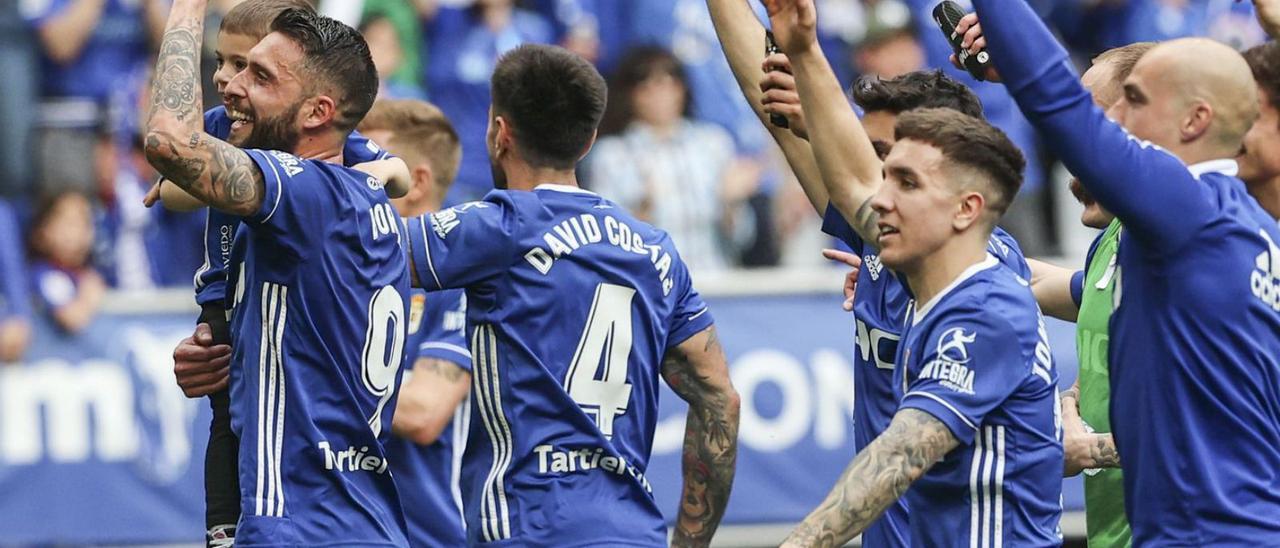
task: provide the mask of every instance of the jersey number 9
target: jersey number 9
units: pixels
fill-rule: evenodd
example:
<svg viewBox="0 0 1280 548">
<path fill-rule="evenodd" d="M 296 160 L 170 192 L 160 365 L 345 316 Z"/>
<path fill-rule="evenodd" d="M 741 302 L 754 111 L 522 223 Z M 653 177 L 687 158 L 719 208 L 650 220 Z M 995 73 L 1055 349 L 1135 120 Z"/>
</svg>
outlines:
<svg viewBox="0 0 1280 548">
<path fill-rule="evenodd" d="M 378 400 L 377 407 L 367 422 L 376 437 L 381 434 L 383 409 L 394 394 L 397 373 L 401 366 L 405 339 L 404 300 L 394 286 L 385 286 L 374 294 L 371 300 L 368 315 L 368 328 L 363 352 L 362 377 L 364 385 Z"/>
</svg>

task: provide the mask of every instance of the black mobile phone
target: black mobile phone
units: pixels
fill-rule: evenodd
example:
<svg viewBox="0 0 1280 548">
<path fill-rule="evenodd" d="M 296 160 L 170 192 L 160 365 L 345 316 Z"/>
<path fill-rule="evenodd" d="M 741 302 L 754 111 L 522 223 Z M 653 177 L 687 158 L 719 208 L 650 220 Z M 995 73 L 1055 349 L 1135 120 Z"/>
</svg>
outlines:
<svg viewBox="0 0 1280 548">
<path fill-rule="evenodd" d="M 935 22 L 943 33 L 945 38 L 952 47 L 958 61 L 977 80 L 983 81 L 990 65 L 990 56 L 984 47 L 978 53 L 972 54 L 962 46 L 963 37 L 956 32 L 960 19 L 964 17 L 965 11 L 955 2 L 951 0 L 944 0 L 935 7 L 932 13 Z"/>
<path fill-rule="evenodd" d="M 773 33 L 766 29 L 765 42 L 765 50 L 766 56 L 782 52 L 776 43 Z M 785 116 L 775 113 L 769 115 L 770 123 L 776 127 L 784 129 L 789 128 L 789 121 Z"/>
</svg>

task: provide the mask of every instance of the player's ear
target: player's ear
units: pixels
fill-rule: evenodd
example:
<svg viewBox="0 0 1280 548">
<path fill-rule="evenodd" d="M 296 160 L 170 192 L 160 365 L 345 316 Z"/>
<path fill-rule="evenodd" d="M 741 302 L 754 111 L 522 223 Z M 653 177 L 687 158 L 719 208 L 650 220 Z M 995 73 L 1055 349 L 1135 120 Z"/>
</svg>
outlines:
<svg viewBox="0 0 1280 548">
<path fill-rule="evenodd" d="M 1190 107 L 1185 116 L 1179 128 L 1180 132 L 1181 141 L 1185 143 L 1197 140 L 1207 132 L 1214 117 L 1215 113 L 1211 105 L 1203 101 L 1195 101 Z"/>
<path fill-rule="evenodd" d="M 338 117 L 338 108 L 335 100 L 327 95 L 319 95 L 305 101 L 302 109 L 303 115 L 303 125 L 304 129 L 315 129 L 331 122 Z"/>
<path fill-rule="evenodd" d="M 433 178 L 433 172 L 428 162 L 421 162 L 410 169 L 412 185 L 409 191 L 410 196 L 420 197 L 429 193 L 434 194 L 436 191 Z"/>
<path fill-rule="evenodd" d="M 494 141 L 494 157 L 497 158 L 504 152 L 509 152 L 514 150 L 514 134 L 513 129 L 505 117 L 500 115 L 496 115 L 493 120 L 495 134 Z"/>
<path fill-rule="evenodd" d="M 982 194 L 976 191 L 963 191 L 960 195 L 955 214 L 952 219 L 953 229 L 957 232 L 963 232 L 979 221 L 986 209 L 986 199 Z"/>
</svg>

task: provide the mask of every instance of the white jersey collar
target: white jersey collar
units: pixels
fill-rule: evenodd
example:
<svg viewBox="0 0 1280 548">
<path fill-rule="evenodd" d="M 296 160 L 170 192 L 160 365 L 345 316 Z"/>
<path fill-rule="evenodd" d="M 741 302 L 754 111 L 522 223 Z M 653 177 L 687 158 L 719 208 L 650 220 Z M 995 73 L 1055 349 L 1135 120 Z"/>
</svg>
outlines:
<svg viewBox="0 0 1280 548">
<path fill-rule="evenodd" d="M 1198 178 L 1207 173 L 1218 173 L 1233 177 L 1237 175 L 1239 171 L 1238 163 L 1233 159 L 1216 159 L 1186 166 L 1194 177 Z"/>
<path fill-rule="evenodd" d="M 948 294 L 965 281 L 980 272 L 987 269 L 999 266 L 999 261 L 994 255 L 987 253 L 985 259 L 969 267 L 947 286 L 943 289 L 928 302 L 922 305 L 916 307 L 912 320 L 912 326 L 918 325 L 927 314 Z"/>
<path fill-rule="evenodd" d="M 548 183 L 536 185 L 535 190 L 547 190 L 566 193 L 573 193 L 591 195 L 598 195 L 591 191 L 578 187 L 567 185 Z"/>
</svg>

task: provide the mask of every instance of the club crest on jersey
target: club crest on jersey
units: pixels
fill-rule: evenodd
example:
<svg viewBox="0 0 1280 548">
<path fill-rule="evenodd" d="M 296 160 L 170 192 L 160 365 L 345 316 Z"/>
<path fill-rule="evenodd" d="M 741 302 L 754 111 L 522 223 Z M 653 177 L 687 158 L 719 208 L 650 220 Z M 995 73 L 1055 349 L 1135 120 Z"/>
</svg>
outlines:
<svg viewBox="0 0 1280 548">
<path fill-rule="evenodd" d="M 281 168 L 285 171 L 288 176 L 292 177 L 303 171 L 301 160 L 295 156 L 285 152 L 272 150 L 268 152 L 279 162 Z"/>
<path fill-rule="evenodd" d="M 878 280 L 883 269 L 883 266 L 878 256 L 874 254 L 867 254 L 863 260 L 863 266 L 868 269 L 868 272 L 874 282 Z"/>
<path fill-rule="evenodd" d="M 1276 311 L 1280 313 L 1280 248 L 1265 230 L 1259 229 L 1260 234 L 1266 242 L 1267 250 L 1257 256 L 1255 262 L 1255 268 L 1250 275 L 1251 289 L 1254 295 L 1266 305 Z"/>
<path fill-rule="evenodd" d="M 971 360 L 966 346 L 976 340 L 976 333 L 967 333 L 961 326 L 945 330 L 938 340 L 936 349 L 937 357 L 924 366 L 918 378 L 938 379 L 940 385 L 954 391 L 966 394 L 974 394 L 974 372 L 966 365 Z"/>
</svg>

